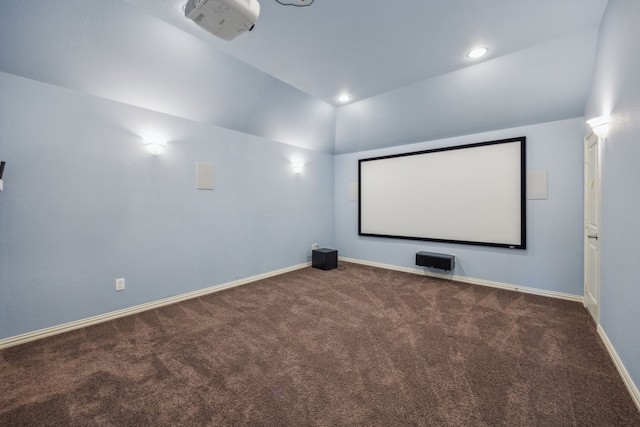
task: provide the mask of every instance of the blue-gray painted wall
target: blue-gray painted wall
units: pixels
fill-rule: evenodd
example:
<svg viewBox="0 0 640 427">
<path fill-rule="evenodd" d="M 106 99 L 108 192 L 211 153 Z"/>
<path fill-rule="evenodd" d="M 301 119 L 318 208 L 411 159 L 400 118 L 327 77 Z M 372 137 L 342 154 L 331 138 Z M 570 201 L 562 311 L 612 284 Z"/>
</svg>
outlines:
<svg viewBox="0 0 640 427">
<path fill-rule="evenodd" d="M 419 113 L 426 95 L 435 96 L 465 80 L 465 70 L 336 110 L 217 51 L 122 2 L 74 2 L 76 19 L 65 19 L 67 12 L 44 1 L 24 3 L 24 14 L 0 13 L 0 160 L 6 160 L 5 191 L 0 194 L 0 339 L 277 269 L 307 261 L 311 242 L 338 248 L 341 255 L 402 266 L 411 266 L 411 254 L 423 248 L 457 253 L 459 262 L 455 274 L 573 294 L 582 291 L 582 153 L 583 119 L 574 114 L 576 97 L 566 101 L 566 112 L 546 117 L 543 111 L 529 112 L 522 97 L 499 94 L 508 110 L 500 117 L 477 117 L 463 109 L 472 135 L 447 140 L 446 120 L 422 121 Z M 348 200 L 348 184 L 357 180 L 357 158 L 379 151 L 360 152 L 365 141 L 379 148 L 397 143 L 416 143 L 419 147 L 527 135 L 529 140 L 528 168 L 549 170 L 549 200 L 529 201 L 529 250 L 520 251 L 359 238 L 355 235 L 356 205 Z M 601 25 L 586 118 L 610 112 L 612 118 L 611 132 L 604 146 L 602 170 L 602 255 L 601 323 L 635 383 L 640 383 L 639 286 L 640 229 L 635 225 L 639 209 L 640 123 L 640 3 L 629 0 L 610 0 Z M 216 189 L 212 192 L 195 190 L 195 161 L 214 163 Z M 149 130 L 163 133 L 168 141 L 166 153 L 156 158 L 144 151 L 140 137 Z M 129 42 L 138 68 L 123 67 L 112 47 Z M 109 16 L 131 17 L 118 40 L 108 39 Z M 169 67 L 175 77 L 151 82 L 156 67 Z M 303 175 L 293 175 L 288 164 L 299 156 L 306 164 Z M 575 65 L 591 67 L 588 52 L 575 52 Z M 114 279 L 127 278 L 127 291 L 115 293 Z M 544 69 L 550 75 L 565 75 L 550 62 Z M 480 86 L 469 98 L 487 99 Z M 553 83 L 574 84 L 570 75 Z M 450 111 L 456 111 L 456 103 L 443 98 Z M 492 64 L 487 63 L 485 77 L 492 78 Z M 44 76 L 42 64 L 54 64 Z M 146 49 L 162 40 L 163 48 Z M 333 150 L 352 154 L 330 155 Z M 56 38 L 61 29 L 68 37 Z M 202 89 L 202 80 L 213 84 Z M 560 43 L 572 44 L 571 36 Z"/>
<path fill-rule="evenodd" d="M 7 162 L 0 200 L 0 339 L 284 268 L 309 261 L 311 243 L 333 246 L 333 155 L 305 149 L 100 98 L 0 72 L 0 157 Z M 195 162 L 208 162 L 214 165 L 214 191 L 196 190 Z M 146 151 L 141 137 L 151 130 L 162 135 L 168 140 L 165 152 L 156 157 Z M 126 291 L 114 292 L 116 278 L 126 278 Z M 305 164 L 302 174 L 294 174 L 291 165 L 295 160 Z"/>
<path fill-rule="evenodd" d="M 601 325 L 636 385 L 640 385 L 640 309 L 640 227 L 637 222 L 640 217 L 640 29 L 640 3 L 633 0 L 610 0 L 601 23 L 590 96 L 585 111 L 586 118 L 609 114 L 611 119 L 609 134 L 602 146 L 601 211 L 600 243 L 601 253 L 601 298 L 600 319 Z"/>
<path fill-rule="evenodd" d="M 335 156 L 336 231 L 335 240 L 342 256 L 379 263 L 415 268 L 415 253 L 419 251 L 441 252 L 456 255 L 456 266 L 451 274 L 472 278 L 575 295 L 582 295 L 583 259 L 583 168 L 582 151 L 584 121 L 580 118 L 541 124 L 389 148 L 339 155 Z M 349 199 L 349 182 L 358 182 L 358 159 L 510 138 L 526 136 L 527 170 L 546 170 L 548 177 L 548 200 L 527 200 L 527 250 L 496 248 L 444 243 L 358 236 L 358 203 Z M 423 193 L 415 197 L 429 197 L 429 189 L 425 188 Z M 434 186 L 448 184 L 445 182 L 433 182 Z"/>
</svg>

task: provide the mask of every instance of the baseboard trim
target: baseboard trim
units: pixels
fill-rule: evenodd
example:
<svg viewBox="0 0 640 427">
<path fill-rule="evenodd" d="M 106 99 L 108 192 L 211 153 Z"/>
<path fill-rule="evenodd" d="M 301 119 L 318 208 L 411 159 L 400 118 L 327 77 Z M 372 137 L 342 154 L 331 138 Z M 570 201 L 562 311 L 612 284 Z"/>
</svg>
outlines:
<svg viewBox="0 0 640 427">
<path fill-rule="evenodd" d="M 26 343 L 32 341 L 74 330 L 126 316 L 157 308 L 220 291 L 243 285 L 289 272 L 308 267 L 312 264 L 308 262 L 260 274 L 214 286 L 135 306 L 59 325 L 23 334 L 3 339 L 0 340 L 0 350 L 6 348 Z"/>
<path fill-rule="evenodd" d="M 103 314 L 7 338 L 0 340 L 0 349 L 6 348 L 100 323 L 149 310 L 182 301 L 246 284 L 310 266 L 311 262 L 307 262 L 289 267 L 257 275 L 183 294 Z M 579 302 L 583 302 L 583 298 L 580 296 L 513 285 L 460 276 L 441 274 L 425 271 L 419 268 L 410 268 L 344 257 L 339 257 L 339 260 L 391 270 L 406 272 L 413 274 L 428 276 L 514 291 L 545 296 Z"/>
<path fill-rule="evenodd" d="M 308 262 L 253 276 L 179 295 L 92 317 L 83 319 L 7 338 L 0 340 L 0 350 L 55 335 L 123 317 L 209 294 L 243 285 L 307 267 L 312 264 Z M 467 283 L 533 294 L 574 301 L 582 302 L 583 298 L 576 295 L 568 294 L 512 285 L 460 276 L 434 273 L 415 268 L 410 268 L 343 257 L 338 260 L 414 274 L 447 279 Z M 602 327 L 598 325 L 597 330 L 636 406 L 640 411 L 640 393 Z"/>
<path fill-rule="evenodd" d="M 404 267 L 350 258 L 344 257 L 339 257 L 339 260 L 370 266 L 420 275 L 445 279 L 461 282 L 496 288 L 537 295 L 578 302 L 583 303 L 584 299 L 583 296 L 564 293 L 514 285 L 455 275 L 451 274 L 441 274 L 427 271 L 419 267 L 414 268 Z"/>
<path fill-rule="evenodd" d="M 612 359 L 615 365 L 635 404 L 640 412 L 640 392 L 626 369 L 622 361 L 618 355 L 613 345 L 610 341 L 601 325 L 597 325 L 597 331 Z"/>
</svg>

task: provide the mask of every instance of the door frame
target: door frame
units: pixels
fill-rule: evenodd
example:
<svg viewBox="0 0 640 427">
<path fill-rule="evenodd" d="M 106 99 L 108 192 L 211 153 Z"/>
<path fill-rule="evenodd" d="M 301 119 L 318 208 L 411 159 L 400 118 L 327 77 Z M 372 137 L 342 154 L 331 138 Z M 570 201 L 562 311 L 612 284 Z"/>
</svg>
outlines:
<svg viewBox="0 0 640 427">
<path fill-rule="evenodd" d="M 604 139 L 591 132 L 584 138 L 584 220 L 583 228 L 584 239 L 584 295 L 583 304 L 591 316 L 596 325 L 600 325 L 600 294 L 601 276 L 600 271 L 601 249 L 601 178 L 602 146 Z M 591 267 L 589 253 L 590 238 L 588 237 L 589 233 L 589 221 L 590 203 L 594 202 L 589 195 L 589 187 L 592 185 L 589 181 L 589 143 L 595 139 L 597 146 L 597 163 L 595 172 L 596 176 L 594 181 L 596 184 L 595 205 L 595 211 L 597 227 L 597 245 L 596 256 L 593 262 L 596 263 L 595 269 L 596 273 L 595 282 L 595 309 L 587 303 L 588 291 L 588 285 L 587 281 Z"/>
</svg>

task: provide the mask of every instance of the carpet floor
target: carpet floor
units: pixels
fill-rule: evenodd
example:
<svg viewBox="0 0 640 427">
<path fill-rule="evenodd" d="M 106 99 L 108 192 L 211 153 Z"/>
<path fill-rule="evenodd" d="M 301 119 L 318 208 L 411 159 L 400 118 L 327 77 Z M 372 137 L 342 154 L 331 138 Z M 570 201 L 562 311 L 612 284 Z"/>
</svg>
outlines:
<svg viewBox="0 0 640 427">
<path fill-rule="evenodd" d="M 306 268 L 220 292 L 13 347 L 0 351 L 0 426 L 177 426 L 182 425 L 249 426 L 640 426 L 640 415 L 583 306 L 578 303 L 342 262 L 337 270 L 325 271 Z"/>
</svg>

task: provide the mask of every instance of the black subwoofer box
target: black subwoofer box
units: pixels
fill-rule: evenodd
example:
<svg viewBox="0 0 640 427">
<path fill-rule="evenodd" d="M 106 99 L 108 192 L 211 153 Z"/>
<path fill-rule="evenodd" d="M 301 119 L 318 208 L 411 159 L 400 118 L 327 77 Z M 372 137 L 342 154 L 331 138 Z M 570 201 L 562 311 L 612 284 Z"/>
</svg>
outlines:
<svg viewBox="0 0 640 427">
<path fill-rule="evenodd" d="M 324 270 L 336 269 L 338 265 L 338 251 L 333 249 L 323 248 L 312 250 L 312 267 Z"/>
</svg>

